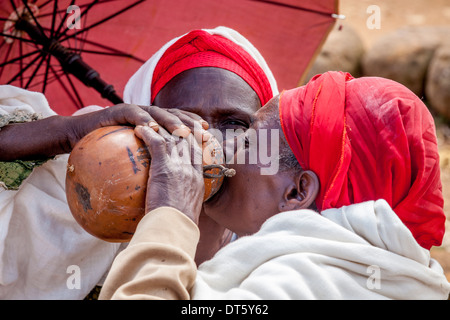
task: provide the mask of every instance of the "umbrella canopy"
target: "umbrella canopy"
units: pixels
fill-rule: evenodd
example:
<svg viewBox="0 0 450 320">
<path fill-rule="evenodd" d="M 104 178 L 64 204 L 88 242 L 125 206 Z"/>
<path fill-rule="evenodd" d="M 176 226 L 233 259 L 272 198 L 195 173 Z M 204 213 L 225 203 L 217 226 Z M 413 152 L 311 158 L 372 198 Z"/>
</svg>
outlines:
<svg viewBox="0 0 450 320">
<path fill-rule="evenodd" d="M 235 29 L 247 38 L 263 55 L 277 80 L 280 90 L 298 86 L 333 26 L 338 13 L 338 0 L 332 0 L 220 0 L 167 0 L 137 1 L 133 0 L 61 1 L 39 0 L 35 1 L 15 0 L 0 0 L 0 84 L 7 83 L 32 90 L 44 92 L 52 108 L 59 114 L 68 115 L 83 106 L 94 104 L 105 106 L 119 102 L 124 86 L 133 73 L 155 52 L 168 41 L 193 29 L 212 28 L 222 25 Z M 103 97 L 93 87 L 104 88 Z M 83 76 L 91 77 L 87 83 L 80 80 Z M 64 64 L 76 61 L 71 67 Z M 117 92 L 112 91 L 111 84 Z"/>
</svg>

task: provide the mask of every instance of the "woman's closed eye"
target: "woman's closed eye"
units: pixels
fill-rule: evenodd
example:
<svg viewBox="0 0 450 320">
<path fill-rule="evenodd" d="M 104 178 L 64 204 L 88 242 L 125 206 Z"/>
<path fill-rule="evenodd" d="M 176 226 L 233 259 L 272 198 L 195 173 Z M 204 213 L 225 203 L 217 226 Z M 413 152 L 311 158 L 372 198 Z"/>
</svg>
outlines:
<svg viewBox="0 0 450 320">
<path fill-rule="evenodd" d="M 243 129 L 245 130 L 249 128 L 249 123 L 243 120 L 233 119 L 227 119 L 229 120 L 225 120 L 221 125 L 222 128 L 225 129 Z"/>
</svg>

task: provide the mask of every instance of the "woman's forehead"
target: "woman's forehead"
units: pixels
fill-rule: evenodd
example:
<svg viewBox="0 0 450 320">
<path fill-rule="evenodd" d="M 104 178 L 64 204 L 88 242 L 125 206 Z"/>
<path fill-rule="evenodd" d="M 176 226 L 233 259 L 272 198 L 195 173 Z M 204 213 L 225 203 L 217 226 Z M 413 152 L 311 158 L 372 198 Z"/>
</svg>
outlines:
<svg viewBox="0 0 450 320">
<path fill-rule="evenodd" d="M 255 112 L 260 106 L 259 100 L 253 89 L 241 78 L 237 75 L 224 69 L 207 67 L 209 68 L 197 68 L 185 71 L 173 78 L 158 94 L 154 102 L 162 107 L 175 107 L 193 112 L 205 112 L 205 110 L 194 110 L 207 108 L 222 113 L 232 113 L 240 111 L 249 112 Z"/>
</svg>

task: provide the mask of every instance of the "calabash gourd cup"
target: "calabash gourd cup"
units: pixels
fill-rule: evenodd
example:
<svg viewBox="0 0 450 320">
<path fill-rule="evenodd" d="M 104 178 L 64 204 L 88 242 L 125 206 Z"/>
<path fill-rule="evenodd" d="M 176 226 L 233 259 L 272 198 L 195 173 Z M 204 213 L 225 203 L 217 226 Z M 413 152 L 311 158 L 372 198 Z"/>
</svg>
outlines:
<svg viewBox="0 0 450 320">
<path fill-rule="evenodd" d="M 134 233 L 138 223 L 145 214 L 145 200 L 151 160 L 148 150 L 143 141 L 136 137 L 133 128 L 128 126 L 111 126 L 95 130 L 84 137 L 76 144 L 69 157 L 66 176 L 66 194 L 69 207 L 74 218 L 86 231 L 100 239 L 110 242 L 128 242 Z M 208 200 L 220 189 L 225 175 L 232 176 L 235 172 L 224 167 L 224 156 L 222 148 L 218 141 L 214 137 L 202 144 L 205 191 L 204 201 Z"/>
</svg>

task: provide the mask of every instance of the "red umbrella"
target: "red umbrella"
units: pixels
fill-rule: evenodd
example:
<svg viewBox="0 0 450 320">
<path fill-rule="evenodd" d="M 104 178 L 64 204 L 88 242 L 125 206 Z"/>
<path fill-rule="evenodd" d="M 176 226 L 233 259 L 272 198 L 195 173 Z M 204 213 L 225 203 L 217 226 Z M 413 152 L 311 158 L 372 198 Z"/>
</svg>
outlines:
<svg viewBox="0 0 450 320">
<path fill-rule="evenodd" d="M 300 83 L 338 16 L 338 0 L 274 0 L 154 0 L 150 1 L 122 0 L 72 1 L 38 0 L 33 1 L 19 0 L 0 0 L 0 84 L 10 84 L 31 90 L 44 92 L 52 108 L 59 114 L 68 115 L 83 106 L 94 104 L 103 106 L 120 102 L 123 89 L 127 81 L 140 65 L 169 40 L 193 29 L 210 28 L 222 25 L 235 29 L 247 38 L 263 55 L 277 80 L 280 89 L 292 88 Z M 117 91 L 112 90 L 111 83 Z M 104 99 L 97 91 L 102 92 Z"/>
</svg>

